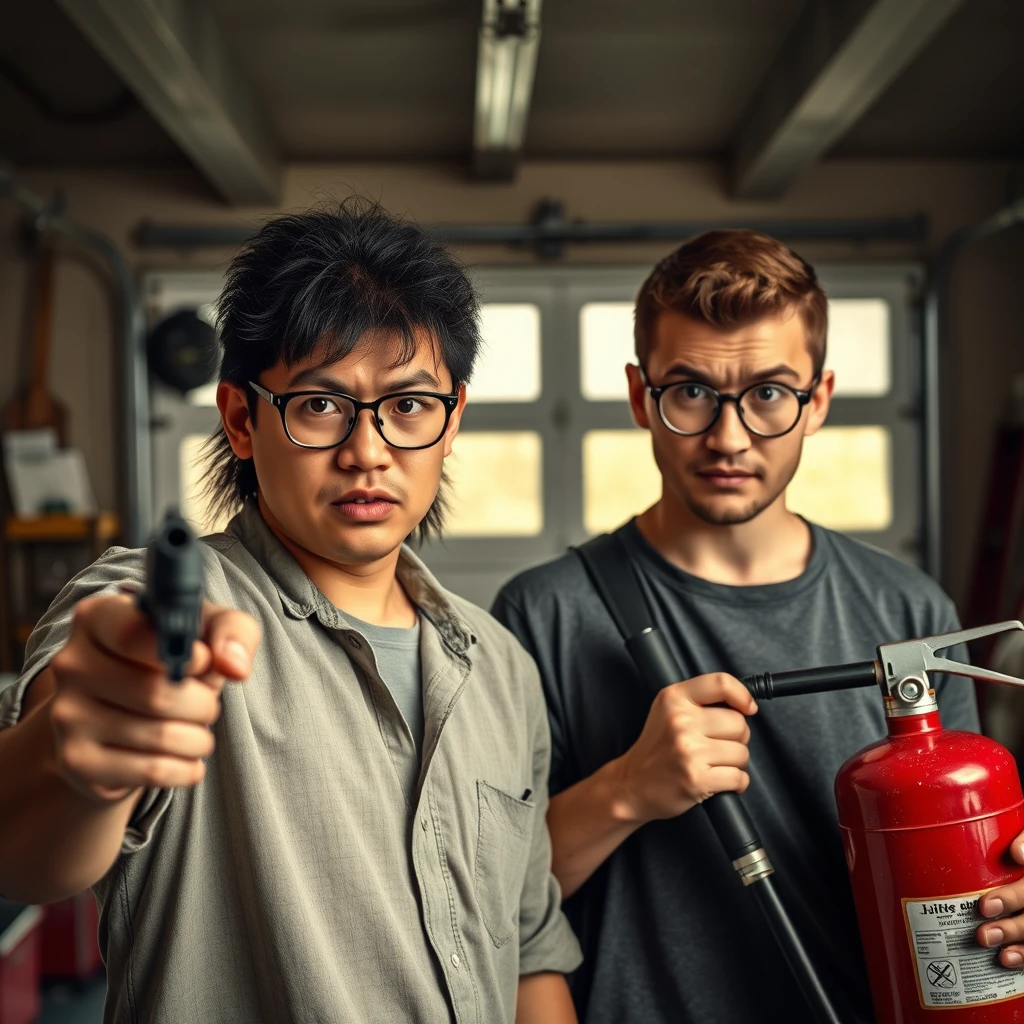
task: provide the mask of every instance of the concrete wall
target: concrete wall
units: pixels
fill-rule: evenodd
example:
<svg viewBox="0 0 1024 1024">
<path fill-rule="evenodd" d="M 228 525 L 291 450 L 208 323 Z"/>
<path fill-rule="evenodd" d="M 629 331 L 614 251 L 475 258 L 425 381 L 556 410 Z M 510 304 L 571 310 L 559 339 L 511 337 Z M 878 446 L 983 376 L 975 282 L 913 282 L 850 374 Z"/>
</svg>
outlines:
<svg viewBox="0 0 1024 1024">
<path fill-rule="evenodd" d="M 819 164 L 779 203 L 735 202 L 729 198 L 720 166 L 707 162 L 590 163 L 540 162 L 526 164 L 512 186 L 468 183 L 462 168 L 443 165 L 290 166 L 286 171 L 282 209 L 295 210 L 354 190 L 380 199 L 390 209 L 426 222 L 524 222 L 542 196 L 564 200 L 569 216 L 589 220 L 736 219 L 761 217 L 832 218 L 928 215 L 933 229 L 928 244 L 800 245 L 801 252 L 813 262 L 927 261 L 953 229 L 986 216 L 1004 202 L 1008 168 L 1000 164 L 832 161 Z M 956 599 L 963 596 L 974 546 L 993 426 L 1008 396 L 1013 375 L 1024 371 L 1024 291 L 1018 281 L 1024 261 L 1024 231 L 1018 230 L 968 251 L 958 268 L 951 296 L 951 333 L 944 359 L 947 398 L 944 441 L 947 586 Z M 71 442 L 85 451 L 100 503 L 118 507 L 116 326 L 108 280 L 93 258 L 66 246 L 57 271 L 52 387 L 71 412 Z M 132 171 L 22 172 L 22 182 L 44 196 L 60 185 L 66 192 L 69 216 L 112 237 L 137 270 L 222 268 L 230 251 L 141 251 L 133 243 L 133 233 L 142 219 L 176 223 L 258 223 L 271 209 L 226 209 L 193 172 Z M 29 262 L 17 236 L 18 218 L 11 204 L 0 202 L 0 403 L 15 394 L 17 355 L 24 339 Z M 651 263 L 668 245 L 570 246 L 565 263 Z M 476 246 L 461 253 L 467 261 L 487 265 L 533 262 L 531 252 Z"/>
</svg>

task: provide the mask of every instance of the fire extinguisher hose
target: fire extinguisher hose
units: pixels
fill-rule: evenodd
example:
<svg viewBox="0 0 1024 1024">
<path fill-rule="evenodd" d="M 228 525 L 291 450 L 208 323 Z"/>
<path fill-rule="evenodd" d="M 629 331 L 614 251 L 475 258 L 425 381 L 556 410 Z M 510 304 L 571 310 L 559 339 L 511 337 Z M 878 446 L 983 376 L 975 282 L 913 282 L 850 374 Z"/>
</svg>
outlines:
<svg viewBox="0 0 1024 1024">
<path fill-rule="evenodd" d="M 744 884 L 754 895 L 805 999 L 819 1024 L 844 1024 L 820 981 L 813 964 L 776 890 L 771 877 L 772 868 L 760 838 L 738 795 L 733 793 L 719 793 L 701 803 L 719 840 Z M 626 646 L 642 677 L 658 688 L 675 683 L 681 677 L 664 635 L 653 627 L 627 639 Z"/>
</svg>

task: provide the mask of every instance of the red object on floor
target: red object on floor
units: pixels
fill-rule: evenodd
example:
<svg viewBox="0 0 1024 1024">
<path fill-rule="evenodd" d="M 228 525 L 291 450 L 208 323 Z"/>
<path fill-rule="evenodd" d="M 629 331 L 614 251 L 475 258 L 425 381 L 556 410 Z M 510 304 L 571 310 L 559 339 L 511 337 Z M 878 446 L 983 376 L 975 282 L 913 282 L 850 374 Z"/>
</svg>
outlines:
<svg viewBox="0 0 1024 1024">
<path fill-rule="evenodd" d="M 98 942 L 98 911 L 95 899 L 88 890 L 68 899 L 46 905 L 42 931 L 42 975 L 47 978 L 87 980 L 95 976 L 102 964 Z"/>
<path fill-rule="evenodd" d="M 0 1024 L 29 1024 L 37 1018 L 41 1010 L 40 985 L 40 958 L 41 943 L 40 926 L 43 915 L 39 907 L 0 901 Z"/>
</svg>

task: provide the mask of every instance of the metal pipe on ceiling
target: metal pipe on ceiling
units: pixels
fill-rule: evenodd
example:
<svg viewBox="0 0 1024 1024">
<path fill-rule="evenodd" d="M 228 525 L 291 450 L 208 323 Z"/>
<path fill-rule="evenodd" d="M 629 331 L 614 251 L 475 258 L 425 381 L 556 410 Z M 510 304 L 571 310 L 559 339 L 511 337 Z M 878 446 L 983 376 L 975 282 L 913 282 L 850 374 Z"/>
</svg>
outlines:
<svg viewBox="0 0 1024 1024">
<path fill-rule="evenodd" d="M 0 168 L 0 196 L 11 199 L 31 216 L 35 230 L 61 235 L 97 253 L 105 262 L 113 274 L 119 300 L 121 325 L 120 361 L 127 407 L 122 411 L 122 483 L 126 513 L 125 532 L 127 543 L 134 547 L 143 545 L 152 523 L 152 487 L 149 439 L 150 424 L 148 387 L 145 353 L 145 326 L 131 270 L 117 246 L 107 237 L 69 219 L 58 206 L 39 197 L 20 184 L 9 171 Z"/>
<path fill-rule="evenodd" d="M 647 222 L 587 222 L 565 220 L 558 202 L 544 201 L 536 220 L 526 224 L 445 224 L 425 226 L 425 230 L 440 241 L 458 245 L 502 244 L 533 247 L 541 257 L 561 257 L 566 244 L 677 242 L 715 228 L 745 228 L 762 232 L 785 241 L 807 241 L 844 243 L 891 242 L 922 242 L 928 238 L 928 219 L 922 215 L 902 218 L 782 220 Z M 258 228 L 235 224 L 209 225 L 176 225 L 143 221 L 137 230 L 135 242 L 142 248 L 192 249 L 211 247 L 232 247 L 242 245 L 257 232 Z"/>
<path fill-rule="evenodd" d="M 979 223 L 960 228 L 946 240 L 931 266 L 924 298 L 922 345 L 924 445 L 923 450 L 923 517 L 924 567 L 929 574 L 941 582 L 943 573 L 941 500 L 942 496 L 941 445 L 941 376 L 940 361 L 945 328 L 950 280 L 958 257 L 966 246 L 999 233 L 1017 224 L 1024 223 L 1024 197 L 1007 205 Z"/>
</svg>

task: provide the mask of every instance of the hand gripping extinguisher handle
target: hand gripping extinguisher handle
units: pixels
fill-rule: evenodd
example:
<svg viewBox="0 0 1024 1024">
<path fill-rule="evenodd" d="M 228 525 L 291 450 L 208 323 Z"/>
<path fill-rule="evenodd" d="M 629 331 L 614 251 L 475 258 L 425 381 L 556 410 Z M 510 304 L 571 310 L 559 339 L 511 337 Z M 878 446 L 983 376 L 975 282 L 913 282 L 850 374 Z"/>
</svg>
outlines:
<svg viewBox="0 0 1024 1024">
<path fill-rule="evenodd" d="M 739 796 L 734 793 L 719 793 L 701 803 L 714 830 L 742 881 L 754 894 L 806 1000 L 819 1024 L 843 1024 L 820 980 L 797 932 L 772 882 L 772 868 L 760 838 Z M 680 672 L 663 634 L 653 626 L 628 639 L 626 646 L 642 677 L 659 690 L 680 680 Z"/>
</svg>

